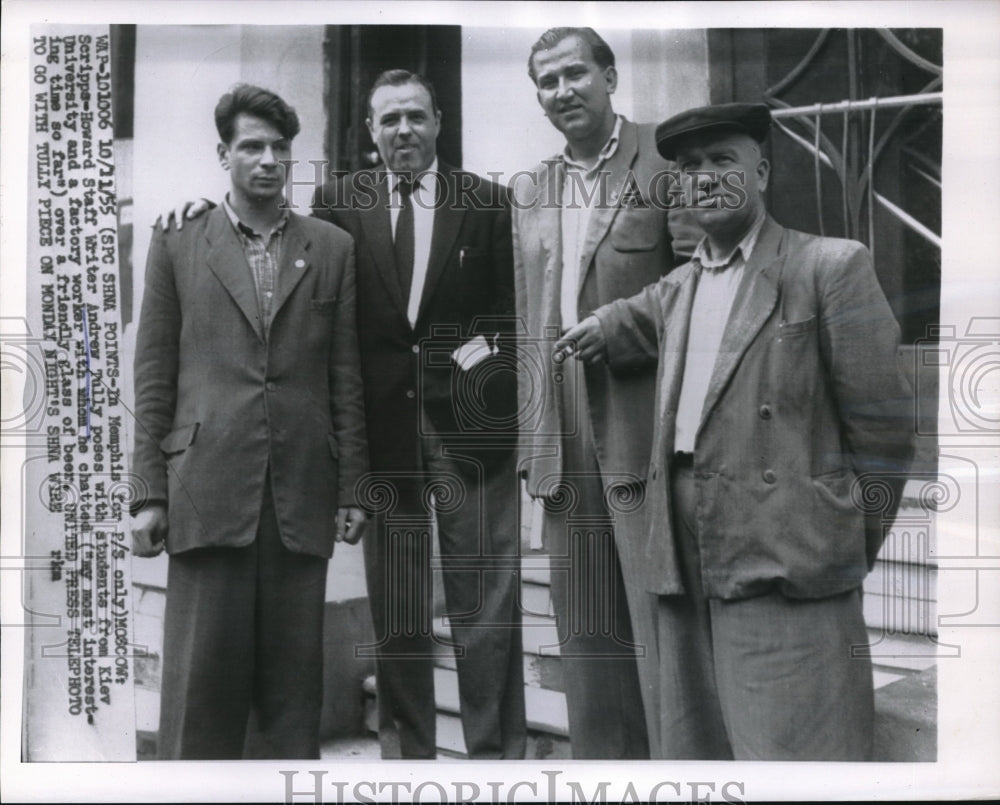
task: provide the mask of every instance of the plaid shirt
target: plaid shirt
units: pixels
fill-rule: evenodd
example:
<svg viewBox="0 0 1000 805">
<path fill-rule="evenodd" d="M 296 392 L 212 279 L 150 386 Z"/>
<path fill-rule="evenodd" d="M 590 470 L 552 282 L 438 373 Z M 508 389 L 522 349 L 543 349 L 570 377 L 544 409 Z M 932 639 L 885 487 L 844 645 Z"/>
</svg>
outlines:
<svg viewBox="0 0 1000 805">
<path fill-rule="evenodd" d="M 227 196 L 223 201 L 223 206 L 239 238 L 251 272 L 257 292 L 258 305 L 265 332 L 270 324 L 273 297 L 276 286 L 284 231 L 289 219 L 288 209 L 284 210 L 280 219 L 273 229 L 265 236 L 256 232 L 242 222 L 230 204 Z"/>
</svg>

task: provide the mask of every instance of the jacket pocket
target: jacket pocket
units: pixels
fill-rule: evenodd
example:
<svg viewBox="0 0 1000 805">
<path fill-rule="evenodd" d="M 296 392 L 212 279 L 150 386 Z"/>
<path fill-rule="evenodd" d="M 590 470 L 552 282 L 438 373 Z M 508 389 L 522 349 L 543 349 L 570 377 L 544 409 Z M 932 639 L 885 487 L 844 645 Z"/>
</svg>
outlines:
<svg viewBox="0 0 1000 805">
<path fill-rule="evenodd" d="M 814 315 L 805 320 L 790 322 L 784 322 L 779 325 L 779 337 L 787 337 L 815 330 L 817 326 L 817 317 Z"/>
<path fill-rule="evenodd" d="M 195 423 L 183 426 L 173 429 L 159 444 L 159 448 L 164 454 L 169 455 L 183 452 L 194 442 L 200 423 Z"/>
<path fill-rule="evenodd" d="M 853 506 L 851 492 L 855 479 L 855 473 L 846 467 L 831 471 L 817 475 L 811 477 L 813 485 L 826 500 L 841 508 L 849 508 Z"/>
<path fill-rule="evenodd" d="M 650 207 L 643 209 L 619 209 L 611 228 L 610 236 L 613 249 L 622 252 L 641 252 L 655 249 L 663 236 L 663 230 L 667 225 L 667 218 L 658 208 Z"/>
<path fill-rule="evenodd" d="M 310 309 L 314 312 L 321 314 L 329 314 L 333 312 L 337 301 L 337 297 L 330 297 L 326 298 L 315 298 L 310 300 Z"/>
</svg>

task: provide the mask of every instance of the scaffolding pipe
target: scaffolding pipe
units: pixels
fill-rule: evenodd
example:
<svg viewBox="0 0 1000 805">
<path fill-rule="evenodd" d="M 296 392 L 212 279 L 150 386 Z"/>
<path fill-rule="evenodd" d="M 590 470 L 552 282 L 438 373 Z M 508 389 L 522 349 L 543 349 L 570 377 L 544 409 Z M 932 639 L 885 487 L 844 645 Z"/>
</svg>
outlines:
<svg viewBox="0 0 1000 805">
<path fill-rule="evenodd" d="M 834 113 L 840 113 L 872 109 L 876 107 L 880 109 L 920 105 L 937 105 L 943 103 L 943 92 L 919 93 L 918 94 L 858 100 L 846 100 L 837 102 L 812 104 L 807 106 L 776 108 L 771 109 L 772 118 L 800 117 Z"/>
<path fill-rule="evenodd" d="M 932 231 L 906 212 L 883 196 L 876 192 L 875 197 L 876 201 L 885 208 L 913 231 L 920 235 L 939 249 L 942 247 L 942 238 Z"/>
</svg>

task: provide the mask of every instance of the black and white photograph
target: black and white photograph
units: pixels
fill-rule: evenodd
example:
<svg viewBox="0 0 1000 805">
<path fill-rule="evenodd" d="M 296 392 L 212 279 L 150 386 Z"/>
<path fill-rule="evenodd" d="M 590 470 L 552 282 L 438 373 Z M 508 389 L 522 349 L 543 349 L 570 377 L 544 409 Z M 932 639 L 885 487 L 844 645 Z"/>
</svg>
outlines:
<svg viewBox="0 0 1000 805">
<path fill-rule="evenodd" d="M 27 2 L 6 0 L 3 36 L 2 349 L 2 794 L 4 801 L 589 802 L 991 798 L 998 796 L 1000 617 L 1000 196 L 1000 2 L 684 3 Z"/>
</svg>

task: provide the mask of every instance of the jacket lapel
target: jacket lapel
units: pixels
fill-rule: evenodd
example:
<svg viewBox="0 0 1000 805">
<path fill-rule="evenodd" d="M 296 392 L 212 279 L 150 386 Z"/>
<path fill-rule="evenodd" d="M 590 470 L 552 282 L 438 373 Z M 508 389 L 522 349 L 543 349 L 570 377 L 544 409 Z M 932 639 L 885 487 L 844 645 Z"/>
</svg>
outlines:
<svg viewBox="0 0 1000 805">
<path fill-rule="evenodd" d="M 596 249 L 605 237 L 619 209 L 619 202 L 632 165 L 638 152 L 638 137 L 636 124 L 623 120 L 619 135 L 618 147 L 615 153 L 601 169 L 606 177 L 606 186 L 597 185 L 596 205 L 590 216 L 583 247 L 581 251 L 578 293 L 582 289 L 593 260 Z"/>
<path fill-rule="evenodd" d="M 465 209 L 457 204 L 456 178 L 452 168 L 440 164 L 439 174 L 443 180 L 438 189 L 444 193 L 444 198 L 438 198 L 434 214 L 432 234 L 427 270 L 418 311 L 418 321 L 421 317 L 441 278 L 458 236 L 465 213 Z"/>
<path fill-rule="evenodd" d="M 223 207 L 219 205 L 208 213 L 209 217 L 205 232 L 205 237 L 208 245 L 206 259 L 207 264 L 242 312 L 262 343 L 265 339 L 264 331 L 261 320 L 256 290 L 249 266 L 241 244 Z"/>
<path fill-rule="evenodd" d="M 662 438 L 667 441 L 655 455 L 665 455 L 673 452 L 674 426 L 683 377 L 691 313 L 698 278 L 690 262 L 685 267 L 677 268 L 677 273 L 686 271 L 687 275 L 678 277 L 679 282 L 673 299 L 665 300 L 663 304 L 664 329 L 661 359 L 662 371 L 658 401 L 657 421 L 663 424 Z"/>
<path fill-rule="evenodd" d="M 565 172 L 561 159 L 557 158 L 545 163 L 539 181 L 538 194 L 535 201 L 537 212 L 537 226 L 544 264 L 536 269 L 544 272 L 542 286 L 542 297 L 543 325 L 561 326 L 560 297 L 562 266 L 562 245 L 561 220 L 562 188 Z"/>
<path fill-rule="evenodd" d="M 372 255 L 376 268 L 386 287 L 390 298 L 401 314 L 406 320 L 407 303 L 404 299 L 400 286 L 395 262 L 389 206 L 390 200 L 388 185 L 385 172 L 371 172 L 375 186 L 376 200 L 374 205 L 370 205 L 370 199 L 356 199 L 361 227 L 365 236 L 365 241 Z"/>
<path fill-rule="evenodd" d="M 769 217 L 765 223 L 744 273 L 726 327 L 705 400 L 699 429 L 703 426 L 747 349 L 773 310 L 778 299 L 778 283 L 784 259 L 778 252 L 784 230 Z"/>
<path fill-rule="evenodd" d="M 281 261 L 278 272 L 276 292 L 272 307 L 271 319 L 274 320 L 282 306 L 287 300 L 310 266 L 307 253 L 311 244 L 300 222 L 295 214 L 290 214 L 286 227 L 281 248 Z"/>
</svg>

